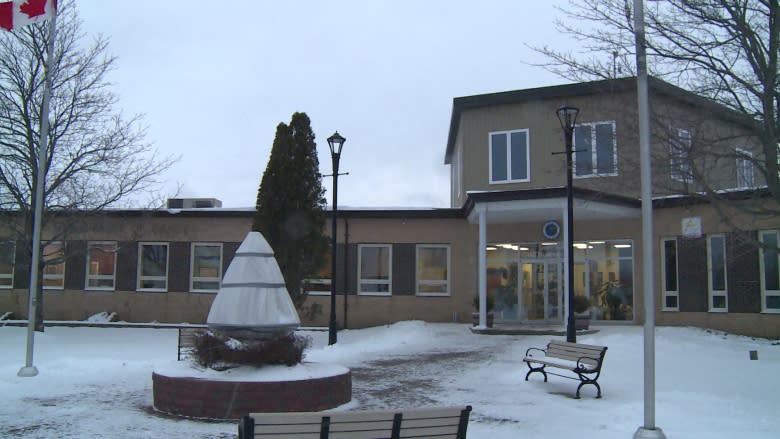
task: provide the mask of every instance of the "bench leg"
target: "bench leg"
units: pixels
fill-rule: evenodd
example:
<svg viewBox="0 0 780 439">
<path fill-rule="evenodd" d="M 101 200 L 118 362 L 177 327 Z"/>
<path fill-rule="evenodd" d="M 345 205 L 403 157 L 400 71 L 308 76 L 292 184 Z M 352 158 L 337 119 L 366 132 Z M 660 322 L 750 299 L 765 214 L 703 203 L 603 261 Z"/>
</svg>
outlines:
<svg viewBox="0 0 780 439">
<path fill-rule="evenodd" d="M 544 376 L 544 382 L 548 382 L 548 377 L 544 369 L 546 365 L 542 365 L 541 367 L 532 367 L 529 361 L 525 363 L 529 366 L 529 370 L 526 375 L 525 380 L 526 381 L 528 381 L 528 378 L 531 373 L 536 372 L 541 372 Z"/>
<path fill-rule="evenodd" d="M 589 384 L 594 385 L 597 389 L 597 394 L 596 399 L 601 398 L 601 389 L 599 385 L 596 380 L 592 380 L 584 376 L 580 375 L 580 380 L 581 382 L 577 388 L 576 392 L 575 399 L 580 399 L 580 390 L 584 385 Z"/>
</svg>

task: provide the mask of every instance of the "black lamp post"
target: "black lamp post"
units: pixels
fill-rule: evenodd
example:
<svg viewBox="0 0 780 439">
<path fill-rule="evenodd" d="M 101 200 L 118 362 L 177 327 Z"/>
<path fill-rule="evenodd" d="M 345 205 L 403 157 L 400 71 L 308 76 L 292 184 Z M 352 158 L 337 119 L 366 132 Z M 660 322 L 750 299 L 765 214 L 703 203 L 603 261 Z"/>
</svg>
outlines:
<svg viewBox="0 0 780 439">
<path fill-rule="evenodd" d="M 565 136 L 566 148 L 565 152 L 566 156 L 567 176 L 567 213 L 566 217 L 567 237 L 566 247 L 567 267 L 567 304 L 568 314 L 566 332 L 567 342 L 576 342 L 575 318 L 574 316 L 573 301 L 574 295 L 573 291 L 574 275 L 573 244 L 573 185 L 572 181 L 573 165 L 572 154 L 573 156 L 573 134 L 579 109 L 575 107 L 567 106 L 559 107 L 556 112 Z"/>
<path fill-rule="evenodd" d="M 332 157 L 333 196 L 332 213 L 332 233 L 331 237 L 332 241 L 331 245 L 332 255 L 331 286 L 330 309 L 329 332 L 329 345 L 334 345 L 337 341 L 336 299 L 336 260 L 337 238 L 337 199 L 339 167 L 339 163 L 342 147 L 346 140 L 337 131 L 327 139 Z"/>
</svg>

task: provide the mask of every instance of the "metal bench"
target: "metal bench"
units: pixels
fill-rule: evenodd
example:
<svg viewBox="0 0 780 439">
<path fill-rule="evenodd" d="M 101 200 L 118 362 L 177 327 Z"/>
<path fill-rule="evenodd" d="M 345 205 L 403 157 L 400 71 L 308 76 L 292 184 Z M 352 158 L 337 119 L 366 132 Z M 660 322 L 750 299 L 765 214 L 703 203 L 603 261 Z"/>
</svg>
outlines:
<svg viewBox="0 0 780 439">
<path fill-rule="evenodd" d="M 597 389 L 597 398 L 601 398 L 601 388 L 597 381 L 599 377 L 607 347 L 603 346 L 573 343 L 563 341 L 551 340 L 545 349 L 533 348 L 528 349 L 523 360 L 529 367 L 525 380 L 534 372 L 541 372 L 544 376 L 544 381 L 547 382 L 549 374 L 571 379 L 578 379 L 580 383 L 576 391 L 575 398 L 580 399 L 580 389 L 587 384 L 593 384 Z M 574 377 L 550 372 L 547 367 L 569 370 L 578 376 Z"/>
<path fill-rule="evenodd" d="M 242 418 L 239 425 L 239 439 L 260 439 L 264 438 L 283 439 L 352 439 L 385 438 L 395 439 L 410 438 L 439 438 L 466 439 L 466 433 L 471 406 L 464 407 L 422 408 L 400 410 L 352 411 L 301 412 L 293 413 L 252 413 Z"/>
</svg>

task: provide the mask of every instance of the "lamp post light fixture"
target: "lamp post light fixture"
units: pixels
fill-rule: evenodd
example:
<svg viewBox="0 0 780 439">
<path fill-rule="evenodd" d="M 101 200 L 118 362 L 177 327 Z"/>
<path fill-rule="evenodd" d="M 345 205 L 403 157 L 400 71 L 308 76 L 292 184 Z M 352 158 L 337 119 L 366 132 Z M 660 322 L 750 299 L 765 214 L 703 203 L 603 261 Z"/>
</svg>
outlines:
<svg viewBox="0 0 780 439">
<path fill-rule="evenodd" d="M 573 184 L 572 180 L 573 166 L 572 160 L 573 150 L 573 134 L 579 109 L 571 106 L 564 106 L 557 109 L 556 113 L 562 128 L 564 132 L 566 147 L 565 153 L 566 157 L 567 179 L 567 206 L 566 223 L 567 237 L 566 248 L 567 270 L 567 317 L 566 336 L 568 342 L 576 342 L 576 334 L 573 304 L 574 292 L 573 294 L 574 274 L 573 243 Z"/>
<path fill-rule="evenodd" d="M 327 139 L 330 150 L 332 161 L 333 193 L 332 214 L 331 253 L 331 287 L 330 308 L 329 331 L 329 345 L 334 345 L 337 341 L 336 299 L 336 260 L 337 238 L 337 205 L 339 162 L 342 149 L 346 139 L 336 131 L 334 134 Z"/>
</svg>

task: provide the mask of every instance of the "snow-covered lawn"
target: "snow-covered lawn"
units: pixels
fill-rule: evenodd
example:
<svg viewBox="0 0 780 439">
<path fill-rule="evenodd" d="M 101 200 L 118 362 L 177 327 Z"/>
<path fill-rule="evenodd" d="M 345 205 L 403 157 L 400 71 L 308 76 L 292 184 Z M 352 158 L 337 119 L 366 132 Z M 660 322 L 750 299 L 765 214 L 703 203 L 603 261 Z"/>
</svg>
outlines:
<svg viewBox="0 0 780 439">
<path fill-rule="evenodd" d="M 542 347 L 550 336 L 492 336 L 471 334 L 466 325 L 405 322 L 384 327 L 342 331 L 337 345 L 328 347 L 326 332 L 305 332 L 314 339 L 305 361 L 344 365 L 353 370 L 353 401 L 342 408 L 357 409 L 471 404 L 474 409 L 469 426 L 469 438 L 630 438 L 643 420 L 643 359 L 642 328 L 637 326 L 601 327 L 597 334 L 579 337 L 578 341 L 609 346 L 600 381 L 605 397 L 595 400 L 593 386 L 584 386 L 582 400 L 572 399 L 577 382 L 552 376 L 547 384 L 536 373 L 528 383 L 523 380 L 527 367 L 520 361 L 527 347 Z M 0 327 L 0 438 L 228 438 L 236 436 L 236 422 L 207 422 L 175 418 L 156 413 L 152 407 L 151 373 L 158 368 L 170 367 L 176 356 L 177 331 L 173 329 L 77 328 L 52 327 L 35 337 L 35 364 L 41 373 L 35 378 L 19 378 L 16 374 L 25 361 L 25 328 Z M 780 345 L 776 342 L 717 333 L 693 328 L 657 328 L 656 423 L 671 438 L 780 438 Z M 749 360 L 750 350 L 758 350 L 759 361 Z"/>
</svg>

